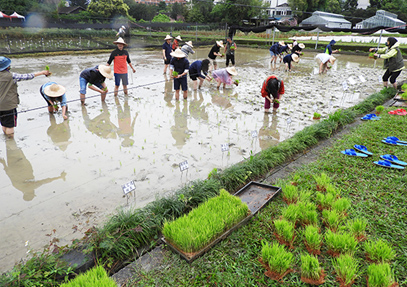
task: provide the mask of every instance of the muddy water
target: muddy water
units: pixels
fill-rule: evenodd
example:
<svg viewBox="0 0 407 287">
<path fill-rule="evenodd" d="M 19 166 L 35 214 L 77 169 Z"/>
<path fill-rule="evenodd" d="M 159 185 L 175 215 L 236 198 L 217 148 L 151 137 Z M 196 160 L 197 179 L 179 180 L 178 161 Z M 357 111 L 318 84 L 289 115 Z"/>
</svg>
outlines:
<svg viewBox="0 0 407 287">
<path fill-rule="evenodd" d="M 0 135 L 0 188 L 1 192 L 0 211 L 0 270 L 5 271 L 22 258 L 26 258 L 28 249 L 39 250 L 55 237 L 60 240 L 59 245 L 65 245 L 82 236 L 89 227 L 102 223 L 117 207 L 127 205 L 142 207 L 159 196 L 164 196 L 195 179 L 204 179 L 213 168 L 223 169 L 249 156 L 290 137 L 296 132 L 313 123 L 312 115 L 315 110 L 324 116 L 339 108 L 353 105 L 379 89 L 378 75 L 383 73 L 376 62 L 363 57 L 341 55 L 327 75 L 318 75 L 313 53 L 307 51 L 291 73 L 285 73 L 283 65 L 279 63 L 270 67 L 268 51 L 240 48 L 236 52 L 239 86 L 217 90 L 214 82 L 206 82 L 200 91 L 188 91 L 188 100 L 177 102 L 173 99 L 172 84 L 164 75 L 160 50 L 130 49 L 131 58 L 136 65 L 137 73 L 129 77 L 130 96 L 126 97 L 121 92 L 116 99 L 110 93 L 103 105 L 97 95 L 88 89 L 87 105 L 83 108 L 79 102 L 79 73 L 84 69 L 106 61 L 109 54 L 86 56 L 61 56 L 12 60 L 12 71 L 20 73 L 40 71 L 48 64 L 53 74 L 49 79 L 42 76 L 19 84 L 21 104 L 18 122 L 14 139 L 7 139 L 4 135 Z M 63 121 L 61 114 L 49 115 L 45 102 L 38 92 L 40 86 L 50 80 L 66 86 L 69 103 L 69 120 Z M 261 83 L 272 72 L 284 79 L 286 91 L 278 113 L 268 115 L 263 113 L 263 100 L 260 96 Z M 136 181 L 136 193 L 128 199 L 124 197 L 121 186 L 132 180 Z M 190 56 L 190 60 L 204 59 L 211 47 L 197 48 L 197 53 Z M 189 169 L 181 173 L 178 164 L 188 160 Z M 220 146 L 225 143 L 231 144 L 229 152 L 222 152 Z M 344 93 L 342 84 L 346 79 L 350 88 Z M 109 91 L 113 91 L 114 81 L 107 80 Z M 363 75 L 365 82 L 360 82 L 359 75 Z"/>
</svg>

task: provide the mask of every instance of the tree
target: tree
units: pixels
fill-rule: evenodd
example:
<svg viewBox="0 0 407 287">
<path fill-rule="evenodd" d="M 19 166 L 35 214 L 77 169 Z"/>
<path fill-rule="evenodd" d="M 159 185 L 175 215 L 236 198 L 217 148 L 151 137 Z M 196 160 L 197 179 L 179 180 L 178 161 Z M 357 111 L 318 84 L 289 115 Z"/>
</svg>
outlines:
<svg viewBox="0 0 407 287">
<path fill-rule="evenodd" d="M 164 23 L 169 22 L 171 21 L 170 17 L 164 14 L 159 13 L 159 14 L 155 16 L 152 20 L 152 22 L 157 22 Z"/>
<path fill-rule="evenodd" d="M 117 15 L 122 15 L 127 17 L 128 15 L 129 6 L 122 1 L 124 0 L 93 0 L 89 3 L 88 8 L 88 10 L 92 15 L 105 18 L 111 18 Z"/>
<path fill-rule="evenodd" d="M 243 20 L 248 20 L 254 16 L 261 17 L 264 13 L 264 9 L 261 8 L 266 6 L 261 0 L 227 0 L 223 3 L 219 3 L 212 9 L 212 14 L 216 22 L 225 21 L 229 24 L 241 24 Z"/>
<path fill-rule="evenodd" d="M 158 10 L 161 12 L 166 12 L 167 6 L 165 2 L 166 1 L 162 1 L 160 2 L 159 2 L 158 6 Z"/>
<path fill-rule="evenodd" d="M 326 6 L 324 10 L 327 12 L 334 13 L 340 13 L 342 10 L 341 4 L 342 4 L 341 0 L 327 0 L 326 2 Z"/>
<path fill-rule="evenodd" d="M 344 8 L 343 6 L 344 11 L 352 11 L 356 10 L 358 5 L 358 1 L 356 0 L 346 0 L 344 4 Z"/>
<path fill-rule="evenodd" d="M 214 3 L 213 2 L 201 1 L 195 1 L 195 2 L 192 8 L 188 13 L 187 22 L 209 23 L 212 22 L 213 18 L 212 11 L 214 7 Z"/>
<path fill-rule="evenodd" d="M 0 5 L 1 11 L 7 14 L 11 14 L 15 11 L 20 14 L 27 15 L 28 13 L 36 2 L 35 0 L 0 0 Z"/>
<path fill-rule="evenodd" d="M 173 19 L 177 20 L 177 17 L 180 15 L 184 16 L 184 10 L 185 10 L 183 5 L 177 2 L 173 4 L 172 4 L 171 8 L 170 17 Z"/>
</svg>

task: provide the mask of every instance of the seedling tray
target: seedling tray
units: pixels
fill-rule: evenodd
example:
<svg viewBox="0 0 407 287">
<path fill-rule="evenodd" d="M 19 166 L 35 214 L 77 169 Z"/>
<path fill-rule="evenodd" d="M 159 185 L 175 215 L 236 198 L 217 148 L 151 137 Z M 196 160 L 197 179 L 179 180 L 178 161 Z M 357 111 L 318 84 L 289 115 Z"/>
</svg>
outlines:
<svg viewBox="0 0 407 287">
<path fill-rule="evenodd" d="M 215 245 L 222 240 L 231 234 L 231 233 L 245 224 L 262 208 L 276 195 L 277 195 L 281 188 L 269 185 L 267 185 L 255 182 L 252 181 L 245 186 L 233 195 L 238 196 L 241 200 L 247 204 L 251 213 L 246 217 L 238 223 L 229 229 L 209 244 L 200 250 L 196 252 L 192 253 L 187 253 L 182 251 L 175 246 L 170 242 L 169 242 L 163 237 L 161 238 L 162 242 L 166 244 L 172 251 L 180 255 L 180 257 L 190 263 L 204 254 L 208 251 Z"/>
</svg>

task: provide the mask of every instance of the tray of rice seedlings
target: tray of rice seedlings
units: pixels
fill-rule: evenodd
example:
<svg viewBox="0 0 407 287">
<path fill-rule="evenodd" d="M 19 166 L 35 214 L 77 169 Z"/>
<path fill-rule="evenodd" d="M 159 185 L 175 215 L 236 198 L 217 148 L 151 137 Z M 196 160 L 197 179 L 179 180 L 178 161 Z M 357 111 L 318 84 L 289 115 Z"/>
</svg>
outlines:
<svg viewBox="0 0 407 287">
<path fill-rule="evenodd" d="M 281 191 L 280 187 L 259 183 L 252 181 L 246 185 L 233 195 L 239 197 L 242 201 L 246 203 L 250 210 L 253 215 L 257 213 L 261 209 L 277 195 Z"/>
<path fill-rule="evenodd" d="M 296 203 L 299 197 L 299 192 L 297 186 L 295 186 L 291 184 L 287 184 L 282 188 L 282 192 L 283 200 L 289 205 L 293 203 Z"/>
<path fill-rule="evenodd" d="M 165 222 L 162 231 L 163 236 L 162 241 L 167 244 L 170 248 L 188 262 L 191 262 L 206 252 L 221 240 L 226 237 L 233 231 L 247 222 L 253 216 L 250 211 L 246 203 L 242 202 L 240 198 L 230 194 L 225 190 L 221 188 L 219 196 L 210 199 L 197 207 L 187 214 L 171 222 Z"/>
<path fill-rule="evenodd" d="M 274 280 L 283 281 L 283 277 L 293 271 L 292 267 L 294 262 L 294 257 L 292 253 L 286 250 L 284 246 L 279 244 L 276 242 L 270 245 L 262 239 L 262 248 L 261 253 L 262 255 L 260 261 L 267 271 L 265 271 L 265 275 L 270 278 Z"/>
<path fill-rule="evenodd" d="M 359 264 L 357 260 L 355 258 L 348 254 L 342 254 L 344 255 L 341 255 L 337 258 L 333 259 L 333 266 L 337 275 L 337 280 L 340 284 L 340 287 L 349 287 L 353 285 L 355 281 L 359 276 Z"/>
<path fill-rule="evenodd" d="M 384 263 L 382 264 L 372 264 L 368 266 L 367 271 L 367 286 L 370 287 L 395 287 L 400 285 L 395 281 L 394 277 L 394 273 L 388 263 Z"/>
<path fill-rule="evenodd" d="M 312 225 L 308 225 L 303 232 L 304 239 L 304 243 L 308 252 L 313 255 L 318 255 L 321 253 L 320 249 L 322 245 L 322 237 L 320 233 L 318 232 L 320 231 L 318 226 Z"/>
<path fill-rule="evenodd" d="M 284 244 L 285 245 L 291 249 L 293 249 L 293 244 L 295 237 L 295 230 L 294 223 L 291 222 L 284 219 L 279 219 L 281 220 L 274 220 L 274 224 L 275 230 L 274 234 L 279 242 L 280 244 Z"/>
<path fill-rule="evenodd" d="M 324 271 L 320 266 L 320 264 L 317 257 L 313 255 L 305 254 L 306 255 L 301 255 L 301 281 L 313 285 L 320 285 L 324 283 L 325 281 L 324 279 L 326 275 Z"/>
<path fill-rule="evenodd" d="M 366 254 L 366 258 L 371 262 L 377 262 L 375 263 L 384 262 L 388 262 L 392 261 L 395 257 L 396 254 L 392 247 L 385 240 L 379 239 L 375 241 L 370 240 L 365 242 L 364 247 Z"/>
<path fill-rule="evenodd" d="M 339 198 L 341 199 L 337 199 L 332 205 L 332 209 L 336 210 L 337 211 L 344 217 L 348 216 L 347 215 L 347 210 L 350 208 L 351 204 L 350 200 L 347 198 Z"/>
<path fill-rule="evenodd" d="M 324 173 L 322 173 L 318 176 L 313 176 L 316 182 L 316 190 L 319 191 L 325 192 L 327 187 L 327 186 L 331 184 L 331 179 Z"/>
<path fill-rule="evenodd" d="M 341 254 L 352 254 L 356 251 L 358 243 L 358 242 L 352 234 L 347 232 L 341 231 L 339 231 L 335 233 L 330 230 L 327 230 L 325 234 L 325 243 L 326 245 L 328 250 L 328 254 L 333 255 L 331 256 L 337 257 Z"/>
<path fill-rule="evenodd" d="M 318 223 L 318 218 L 319 218 L 316 205 L 314 203 L 305 201 L 299 201 L 298 203 L 297 201 L 298 211 L 298 219 L 299 223 L 303 226 L 310 225 L 317 225 Z"/>
<path fill-rule="evenodd" d="M 336 196 L 333 194 L 329 192 L 325 193 L 326 194 L 318 192 L 316 195 L 316 198 L 318 209 L 322 211 L 323 210 L 330 210 L 332 207 L 332 205 L 336 199 Z"/>
<path fill-rule="evenodd" d="M 322 213 L 322 220 L 327 228 L 335 232 L 336 232 L 343 221 L 344 219 L 343 217 L 337 210 L 333 209 L 331 210 L 323 210 Z"/>
<path fill-rule="evenodd" d="M 354 218 L 356 219 L 348 220 L 347 223 L 347 227 L 350 233 L 352 233 L 358 242 L 364 241 L 366 238 L 366 232 L 367 220 L 363 218 Z"/>
<path fill-rule="evenodd" d="M 96 287 L 94 286 L 103 287 L 116 287 L 117 283 L 107 275 L 107 273 L 102 266 L 98 266 L 91 269 L 84 273 L 79 275 L 67 283 L 61 284 L 60 287 Z"/>
</svg>

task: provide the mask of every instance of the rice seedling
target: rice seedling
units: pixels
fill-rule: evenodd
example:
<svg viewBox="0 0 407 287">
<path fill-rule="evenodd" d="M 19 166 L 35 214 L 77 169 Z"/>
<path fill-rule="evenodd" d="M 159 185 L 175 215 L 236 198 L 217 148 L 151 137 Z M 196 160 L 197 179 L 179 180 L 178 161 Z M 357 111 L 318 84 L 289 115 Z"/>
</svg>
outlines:
<svg viewBox="0 0 407 287">
<path fill-rule="evenodd" d="M 313 117 L 313 119 L 320 119 L 321 118 L 321 114 L 316 112 L 314 112 Z"/>
<path fill-rule="evenodd" d="M 327 174 L 323 173 L 322 173 L 318 176 L 313 176 L 317 184 L 317 190 L 320 191 L 326 191 L 326 189 L 327 185 L 331 183 L 331 179 L 329 178 Z"/>
<path fill-rule="evenodd" d="M 328 231 L 325 234 L 325 242 L 327 247 L 331 254 L 332 255 L 336 255 L 339 253 L 345 253 L 352 254 L 356 251 L 358 242 L 357 241 L 353 236 L 352 234 L 343 231 L 335 233 L 330 230 L 326 230 Z"/>
<path fill-rule="evenodd" d="M 338 280 L 342 283 L 347 286 L 350 286 L 359 275 L 359 264 L 357 260 L 355 258 L 348 254 L 343 254 L 338 257 L 339 258 L 333 259 L 333 264 Z"/>
<path fill-rule="evenodd" d="M 284 201 L 288 204 L 294 203 L 298 200 L 299 194 L 298 188 L 295 186 L 291 184 L 286 184 L 282 189 L 283 197 Z"/>
<path fill-rule="evenodd" d="M 315 251 L 319 251 L 322 243 L 322 237 L 320 233 L 319 234 L 319 230 L 318 226 L 312 225 L 308 225 L 305 229 L 303 233 L 305 240 L 306 245 L 312 250 Z"/>
<path fill-rule="evenodd" d="M 303 202 L 301 201 L 297 203 L 298 209 L 298 218 L 301 223 L 301 224 L 305 225 L 314 224 L 314 225 L 318 223 L 318 214 L 316 210 L 316 206 L 314 203 L 310 202 Z"/>
<path fill-rule="evenodd" d="M 294 235 L 295 231 L 294 223 L 291 222 L 283 219 L 281 220 L 276 220 L 273 222 L 275 227 L 276 233 L 279 237 L 283 239 L 286 243 L 291 243 L 293 240 Z"/>
<path fill-rule="evenodd" d="M 323 210 L 326 209 L 330 210 L 336 198 L 337 197 L 333 194 L 328 192 L 325 194 L 318 192 L 316 195 L 316 200 L 319 206 L 319 209 Z"/>
<path fill-rule="evenodd" d="M 401 89 L 403 92 L 407 92 L 407 83 L 404 83 L 401 87 Z"/>
<path fill-rule="evenodd" d="M 335 231 L 336 231 L 341 223 L 342 223 L 343 219 L 342 215 L 337 211 L 335 210 L 323 210 L 322 213 L 322 218 L 325 224 L 330 230 Z"/>
<path fill-rule="evenodd" d="M 367 224 L 367 220 L 363 218 L 354 218 L 356 219 L 348 220 L 347 225 L 348 229 L 359 242 L 365 238 L 365 232 Z"/>
<path fill-rule="evenodd" d="M 364 243 L 365 250 L 369 259 L 375 262 L 386 262 L 390 261 L 394 259 L 396 254 L 392 247 L 385 241 L 381 239 L 379 239 L 375 241 L 370 240 Z"/>
<path fill-rule="evenodd" d="M 320 279 L 321 276 L 323 272 L 322 268 L 321 268 L 317 257 L 312 255 L 306 254 L 305 255 L 301 255 L 301 277 L 303 277 L 309 279 L 316 280 Z"/>
<path fill-rule="evenodd" d="M 375 109 L 378 114 L 382 112 L 384 110 L 384 106 L 380 105 L 375 108 Z"/>
<path fill-rule="evenodd" d="M 350 208 L 351 204 L 350 200 L 347 198 L 339 198 L 341 199 L 337 199 L 332 205 L 332 209 L 333 209 L 339 212 L 340 214 L 345 215 L 347 214 L 347 210 Z"/>
<path fill-rule="evenodd" d="M 294 224 L 296 223 L 299 217 L 299 210 L 298 205 L 294 204 L 291 204 L 283 209 L 282 212 L 282 217 L 287 220 L 293 223 Z"/>
<path fill-rule="evenodd" d="M 162 232 L 166 239 L 185 252 L 195 252 L 207 245 L 219 235 L 239 222 L 248 215 L 249 210 L 246 204 L 242 202 L 239 198 L 230 194 L 222 188 L 219 196 L 210 199 L 193 210 L 187 215 L 182 216 L 171 222 L 165 222 L 163 227 Z"/>
<path fill-rule="evenodd" d="M 276 242 L 271 245 L 264 241 L 262 241 L 262 248 L 261 253 L 263 262 L 268 265 L 271 271 L 281 275 L 291 268 L 293 264 L 294 258 L 293 253 L 286 251 L 284 246 L 277 243 Z"/>
<path fill-rule="evenodd" d="M 100 265 L 89 270 L 85 273 L 79 275 L 72 280 L 59 286 L 63 287 L 91 287 L 95 286 L 102 287 L 116 287 L 117 283 L 112 279 L 108 275 L 104 268 Z"/>
<path fill-rule="evenodd" d="M 299 196 L 299 201 L 306 202 L 311 201 L 312 192 L 310 191 L 300 191 Z"/>
<path fill-rule="evenodd" d="M 368 284 L 369 287 L 387 287 L 392 286 L 393 283 L 395 283 L 394 278 L 394 273 L 391 269 L 390 265 L 388 263 L 384 263 L 382 264 L 375 264 L 369 265 L 367 270 Z"/>
</svg>

